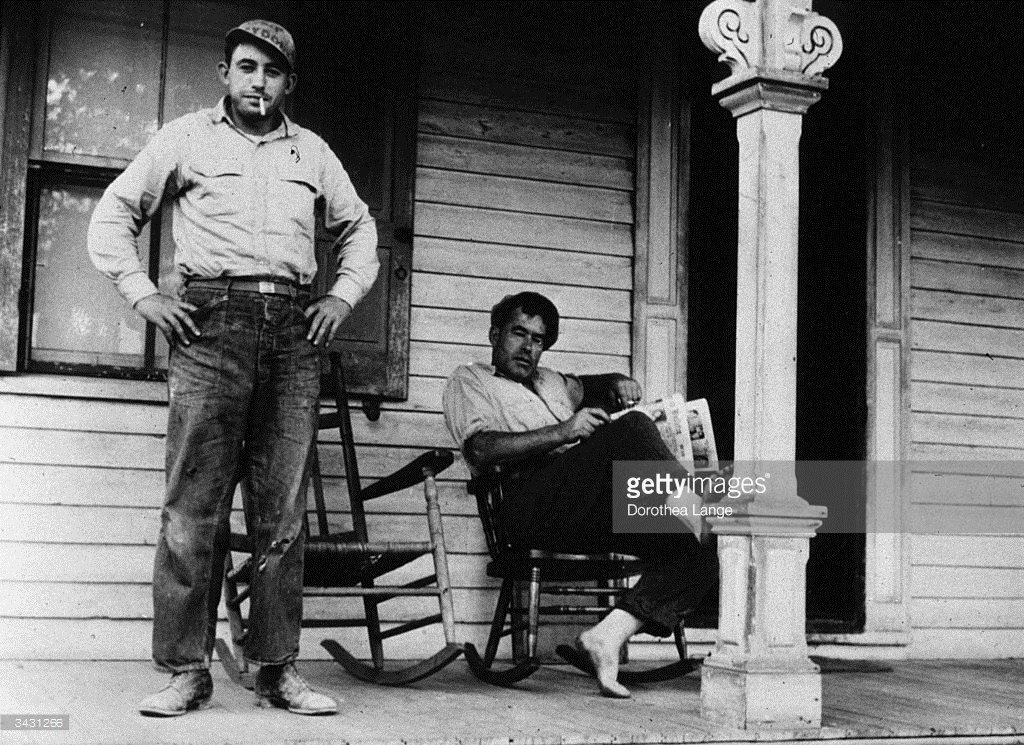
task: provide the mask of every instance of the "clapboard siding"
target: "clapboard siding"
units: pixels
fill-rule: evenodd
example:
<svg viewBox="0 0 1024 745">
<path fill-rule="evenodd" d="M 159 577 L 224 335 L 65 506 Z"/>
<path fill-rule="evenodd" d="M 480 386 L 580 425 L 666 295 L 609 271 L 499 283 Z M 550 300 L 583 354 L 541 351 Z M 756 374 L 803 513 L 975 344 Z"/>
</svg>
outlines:
<svg viewBox="0 0 1024 745">
<path fill-rule="evenodd" d="M 912 152 L 910 187 L 910 446 L 908 456 L 912 463 L 905 500 L 911 549 L 909 613 L 914 629 L 914 649 L 924 655 L 939 647 L 943 639 L 957 639 L 958 653 L 973 653 L 975 648 L 1004 642 L 1008 651 L 1020 643 L 1012 638 L 1024 628 L 1024 465 L 1024 431 L 1024 186 L 1019 161 L 994 157 L 967 158 L 927 142 Z"/>
<path fill-rule="evenodd" d="M 428 32 L 424 37 L 424 50 L 420 61 L 427 65 L 454 70 L 468 70 L 519 79 L 557 83 L 576 89 L 588 89 L 596 95 L 604 95 L 610 91 L 618 91 L 624 98 L 632 93 L 635 83 L 632 71 L 605 61 L 599 56 L 580 49 L 554 48 L 549 44 L 530 44 L 517 37 L 511 44 L 508 37 L 495 36 L 484 40 Z"/>
<path fill-rule="evenodd" d="M 960 235 L 1011 241 L 1018 243 L 1024 242 L 1024 214 L 974 207 L 963 204 L 952 204 L 920 200 L 912 200 L 910 217 L 912 230 L 927 230 Z"/>
<path fill-rule="evenodd" d="M 957 383 L 967 386 L 985 386 L 1018 389 L 1024 386 L 1024 360 L 990 357 L 984 354 L 978 355 L 968 355 L 952 353 L 915 351 L 911 355 L 911 373 L 916 381 L 943 382 Z"/>
<path fill-rule="evenodd" d="M 0 461 L 44 466 L 53 465 L 67 465 L 114 469 L 131 469 L 163 471 L 165 450 L 163 437 L 115 433 L 81 432 L 4 427 L 0 444 Z M 421 452 L 422 447 L 403 447 L 391 445 L 385 448 L 377 444 L 357 445 L 356 449 L 361 475 L 368 478 L 379 478 L 396 470 Z M 321 448 L 321 466 L 327 475 L 339 475 L 344 472 L 339 448 Z M 446 479 L 466 478 L 467 473 L 461 461 L 457 460 L 454 466 L 443 474 Z"/>
<path fill-rule="evenodd" d="M 49 582 L 0 582 L 0 591 L 3 595 L 5 607 L 15 616 L 23 618 L 75 618 L 149 619 L 152 615 L 152 585 L 148 582 L 132 584 L 108 584 L 94 583 L 80 586 Z M 312 619 L 338 618 L 354 619 L 363 617 L 365 612 L 361 600 L 352 598 L 330 598 L 306 596 L 303 605 L 303 618 Z M 414 598 L 396 598 L 379 606 L 382 623 L 396 623 L 420 613 L 421 600 Z M 477 597 L 494 592 L 494 588 L 468 589 L 456 589 L 452 590 L 453 601 L 457 606 L 470 607 L 477 605 Z"/>
<path fill-rule="evenodd" d="M 923 535 L 910 536 L 910 551 L 914 564 L 922 565 L 958 567 L 977 567 L 1019 569 L 1024 570 L 1024 542 L 1015 536 L 999 535 L 959 535 L 955 536 Z"/>
<path fill-rule="evenodd" d="M 581 373 L 630 372 L 633 269 L 636 93 L 634 68 L 611 57 L 596 38 L 582 46 L 562 40 L 510 37 L 499 18 L 494 28 L 462 25 L 467 20 L 428 15 L 421 59 L 419 130 L 411 331 L 413 375 L 441 379 L 463 362 L 491 360 L 487 336 L 490 308 L 504 295 L 524 290 L 540 291 L 554 301 L 563 316 L 557 347 L 544 355 L 545 365 Z M 465 518 L 468 551 L 459 560 L 477 565 L 476 597 L 456 598 L 458 620 L 480 633 L 493 613 L 494 584 L 478 570 L 485 565 L 484 547 L 470 517 Z"/>
<path fill-rule="evenodd" d="M 985 447 L 1007 447 L 1024 449 L 1024 427 L 1019 419 L 1012 419 L 1001 417 L 984 417 L 957 415 L 950 413 L 929 413 L 919 412 L 915 415 L 912 430 L 912 436 L 915 442 L 943 443 L 954 445 L 968 442 Z"/>
<path fill-rule="evenodd" d="M 415 235 L 507 245 L 525 246 L 621 256 L 632 256 L 632 227 L 624 224 L 495 210 L 479 209 L 445 204 L 417 203 Z"/>
<path fill-rule="evenodd" d="M 915 332 L 912 342 L 914 350 L 947 352 L 1015 358 L 1020 357 L 1024 348 L 1024 329 L 989 327 L 945 322 L 920 320 L 914 323 Z"/>
<path fill-rule="evenodd" d="M 447 377 L 455 366 L 464 362 L 489 362 L 491 354 L 490 346 L 420 342 L 412 345 L 411 370 L 420 374 Z M 619 357 L 615 358 L 600 354 L 567 352 L 551 350 L 545 354 L 544 360 L 546 365 L 560 369 L 573 370 L 581 374 L 596 374 L 602 372 L 629 372 L 628 359 Z"/>
<path fill-rule="evenodd" d="M 450 16 L 443 6 L 430 6 L 426 13 L 420 61 L 408 400 L 385 402 L 375 423 L 353 408 L 353 423 L 361 476 L 366 483 L 393 471 L 427 448 L 453 446 L 440 409 L 444 381 L 457 364 L 491 359 L 487 338 L 490 307 L 506 293 L 529 289 L 551 296 L 564 315 L 558 347 L 546 354 L 544 364 L 578 373 L 630 372 L 637 74 L 630 56 L 602 40 L 600 31 L 570 41 L 531 34 L 520 44 L 503 23 L 476 25 L 469 13 Z M 49 386 L 34 379 L 0 389 L 0 615 L 3 619 L 0 657 L 148 658 L 151 629 L 151 572 L 164 489 L 166 391 L 160 386 L 92 381 L 65 389 L 55 376 Z M 485 575 L 485 547 L 474 504 L 464 489 L 468 473 L 461 456 L 438 480 L 460 641 L 484 642 L 495 598 L 496 582 Z M 369 527 L 393 539 L 426 540 L 422 490 L 410 489 L 374 503 L 368 513 Z M 328 521 L 333 528 L 348 527 L 344 472 L 337 432 L 323 431 L 318 444 L 328 498 Z M 301 656 L 324 658 L 319 639 L 335 636 L 361 654 L 367 653 L 364 630 L 305 630 Z M 440 643 L 439 628 L 421 630 L 388 644 L 391 655 L 412 658 L 432 652 Z M 422 615 L 432 601 L 412 598 L 383 606 L 385 623 Z M 321 618 L 337 606 L 345 617 L 360 614 L 359 601 L 308 600 L 307 615 Z M 427 568 L 426 558 L 395 572 L 401 582 Z M 236 495 L 231 522 L 241 526 L 240 500 Z"/>
<path fill-rule="evenodd" d="M 970 236 L 947 234 L 925 230 L 914 230 L 911 247 L 913 259 L 930 259 L 969 263 L 979 266 L 989 266 L 1010 268 L 1024 270 L 1024 254 L 1018 243 Z"/>
<path fill-rule="evenodd" d="M 908 459 L 922 461 L 948 461 L 957 463 L 975 461 L 998 461 L 1002 460 L 1017 461 L 1022 457 L 1019 450 L 1006 447 L 985 447 L 974 444 L 960 444 L 952 445 L 929 443 L 911 442 L 908 449 Z"/>
<path fill-rule="evenodd" d="M 1007 599 L 1003 598 L 941 598 L 939 599 L 915 599 L 911 604 L 911 613 L 917 628 L 969 629 L 985 628 L 1024 629 L 1024 599 L 1018 598 Z"/>
<path fill-rule="evenodd" d="M 36 583 L 46 582 L 63 583 L 148 583 L 151 579 L 154 547 L 145 545 L 40 543 L 27 542 L 0 543 L 0 555 L 4 560 L 0 565 L 0 581 Z M 463 588 L 493 585 L 497 582 L 486 577 L 484 566 L 474 553 L 453 545 L 450 552 L 450 566 L 453 586 Z M 410 578 L 425 573 L 430 561 L 424 557 L 399 570 L 401 576 Z M 104 566 L 112 561 L 116 566 Z"/>
<path fill-rule="evenodd" d="M 558 115 L 631 125 L 635 120 L 635 102 L 630 95 L 616 91 L 600 89 L 580 89 L 554 82 L 534 81 L 472 71 L 454 70 L 425 66 L 420 77 L 420 95 L 426 98 L 551 115 Z"/>
<path fill-rule="evenodd" d="M 965 149 L 962 141 L 951 141 L 933 137 L 934 131 L 932 127 L 924 126 L 914 133 L 920 136 L 910 153 L 909 164 L 915 175 L 915 183 L 910 184 L 912 189 L 917 189 L 924 179 L 934 175 L 941 176 L 949 174 L 961 180 L 972 179 L 992 180 L 1006 183 L 1019 191 L 1019 183 L 1014 185 L 1015 180 L 1012 169 L 1021 170 L 1021 152 L 1009 152 L 993 146 L 991 140 L 986 147 L 973 147 Z M 962 188 L 958 200 L 964 200 Z"/>
<path fill-rule="evenodd" d="M 566 274 L 564 252 L 508 245 L 501 248 L 502 262 L 494 262 L 494 246 L 490 244 L 437 239 L 424 236 L 417 241 L 416 268 L 422 275 L 414 293 L 423 289 L 424 282 L 432 281 L 428 273 L 461 276 L 470 271 L 474 277 L 505 279 L 503 265 L 512 264 L 523 267 L 519 273 L 521 280 L 546 284 L 566 284 L 582 288 L 600 287 L 618 290 L 632 289 L 631 261 L 628 257 L 597 254 L 580 254 L 574 257 L 573 271 Z"/>
<path fill-rule="evenodd" d="M 911 312 L 915 319 L 956 322 L 977 326 L 992 326 L 1019 329 L 1024 322 L 1024 300 L 996 296 L 937 291 L 922 289 L 912 289 Z"/>
<path fill-rule="evenodd" d="M 946 598 L 995 598 L 1014 599 L 1024 597 L 1024 569 L 1003 567 L 959 567 L 920 565 L 913 568 L 914 597 L 939 599 Z"/>
<path fill-rule="evenodd" d="M 961 387 L 954 384 L 925 382 L 919 381 L 914 385 L 911 401 L 912 408 L 919 412 L 931 412 L 985 416 L 1005 416 L 1024 420 L 1024 389 L 989 388 L 976 386 Z"/>
<path fill-rule="evenodd" d="M 624 191 L 630 191 L 633 186 L 632 162 L 628 159 L 529 146 L 432 135 L 424 133 L 418 139 L 418 162 L 423 167 L 456 169 L 468 173 L 528 179 L 555 184 L 572 184 Z"/>
<path fill-rule="evenodd" d="M 1020 494 L 1024 486 L 1024 475 L 1011 475 L 1002 468 L 995 468 L 996 464 L 980 464 L 976 469 L 965 469 L 960 473 L 938 473 L 931 469 L 912 472 L 910 483 L 910 497 L 912 503 L 969 506 L 1015 507 L 1020 503 Z"/>
<path fill-rule="evenodd" d="M 157 407 L 126 406 L 115 402 L 97 402 L 69 399 L 14 396 L 0 399 L 0 420 L 10 428 L 9 442 L 0 446 L 0 453 L 5 447 L 18 448 L 20 442 L 19 431 L 58 430 L 67 435 L 74 433 L 115 433 L 129 435 L 149 435 L 159 440 L 157 450 L 162 450 L 167 418 L 167 406 Z M 436 407 L 434 412 L 392 411 L 389 417 L 373 422 L 362 416 L 353 416 L 353 433 L 357 444 L 387 441 L 392 445 L 414 447 L 435 444 L 444 420 L 437 415 Z M 320 442 L 337 442 L 339 436 L 335 430 L 325 430 L 320 433 Z M 163 468 L 162 460 L 156 467 Z"/>
<path fill-rule="evenodd" d="M 59 505 L 69 507 L 158 507 L 162 504 L 164 491 L 164 472 L 58 465 L 23 464 L 0 464 L 0 477 L 6 485 L 3 504 Z M 444 513 L 455 515 L 475 515 L 475 505 L 466 496 L 461 480 L 443 480 L 450 472 L 445 472 L 438 483 L 439 502 Z M 424 506 L 422 490 L 410 488 L 368 507 L 371 512 L 423 514 Z M 342 474 L 324 473 L 327 509 L 344 512 L 346 482 Z M 321 448 L 325 461 L 325 469 L 334 467 L 336 459 L 330 458 L 325 446 Z M 462 470 L 461 463 L 450 469 L 452 478 Z M 375 480 L 363 473 L 363 480 L 367 485 Z"/>
<path fill-rule="evenodd" d="M 1019 213 L 1024 213 L 1024 191 L 1016 184 L 1010 181 L 950 171 L 945 172 L 921 169 L 915 172 L 915 177 L 911 184 L 911 198 L 946 204 Z"/>
<path fill-rule="evenodd" d="M 0 504 L 0 541 L 43 543 L 107 544 L 124 545 L 155 545 L 160 525 L 160 508 L 106 507 L 27 504 Z M 384 532 L 389 539 L 421 541 L 427 539 L 426 521 L 422 512 L 384 512 L 385 507 L 376 506 L 381 510 L 367 514 L 368 530 Z M 484 549 L 484 544 L 476 515 L 454 515 L 448 514 L 444 526 L 445 534 L 454 551 L 471 552 Z M 329 513 L 329 523 L 334 530 L 346 525 L 346 514 Z M 232 516 L 233 524 L 241 530 L 241 514 L 237 509 Z"/>
<path fill-rule="evenodd" d="M 411 330 L 414 338 L 424 341 L 455 343 L 471 338 L 483 328 L 484 335 L 489 324 L 489 312 L 425 307 L 413 308 Z M 624 322 L 611 322 L 600 320 L 564 318 L 560 323 L 559 347 L 568 351 L 604 350 L 611 355 L 628 356 L 630 347 L 629 324 Z"/>
<path fill-rule="evenodd" d="M 585 186 L 577 186 L 518 178 L 424 168 L 417 169 L 417 199 L 426 202 L 439 202 L 461 206 L 520 212 L 536 215 L 556 216 L 628 224 L 632 222 L 632 201 L 630 192 Z"/>
<path fill-rule="evenodd" d="M 151 646 L 152 624 L 149 619 L 118 620 L 106 618 L 99 619 L 62 618 L 58 619 L 12 618 L 4 620 L 4 634 L 0 636 L 0 659 L 60 660 L 67 659 L 108 660 L 149 659 Z M 301 636 L 299 654 L 302 659 L 330 660 L 329 654 L 319 645 L 322 639 L 336 639 L 358 657 L 369 658 L 369 653 L 365 630 L 356 628 L 305 629 Z M 398 636 L 385 642 L 385 650 L 390 659 L 416 659 L 441 648 L 444 641 L 439 625 L 434 625 Z M 480 649 L 486 644 L 487 625 L 467 623 L 457 620 L 456 635 L 460 642 L 472 642 Z M 483 607 L 494 603 L 482 593 L 476 603 L 484 603 L 479 607 L 469 606 L 477 614 L 486 612 Z M 499 655 L 509 655 L 507 637 L 499 649 Z"/>
<path fill-rule="evenodd" d="M 490 143 L 525 146 L 520 152 L 533 161 L 545 154 L 569 159 L 573 153 L 582 155 L 589 162 L 596 162 L 603 156 L 616 159 L 612 169 L 618 173 L 632 160 L 634 151 L 634 123 L 614 123 L 584 119 L 565 115 L 553 115 L 446 101 L 425 99 L 420 102 L 419 119 L 423 156 L 417 155 L 421 165 L 436 165 L 436 156 L 431 154 L 436 140 L 435 135 L 460 139 L 447 141 L 450 148 L 457 142 L 466 148 L 474 147 L 473 139 Z M 488 163 L 488 168 L 521 169 L 517 164 Z M 615 178 L 622 181 L 623 176 L 619 173 Z M 564 151 L 560 156 L 553 151 Z M 539 148 L 542 142 L 547 149 Z"/>
<path fill-rule="evenodd" d="M 506 293 L 529 287 L 549 297 L 558 306 L 566 334 L 572 334 L 573 319 L 591 319 L 596 306 L 604 309 L 604 320 L 622 322 L 630 321 L 630 293 L 624 290 L 522 281 L 505 278 L 470 276 L 468 266 L 455 280 L 451 274 L 434 274 L 425 272 L 418 276 L 419 281 L 413 291 L 413 302 L 421 307 L 430 305 L 434 308 L 459 309 L 490 312 L 496 293 Z M 492 254 L 492 263 L 503 263 L 507 258 L 503 250 L 501 261 L 495 262 Z M 458 282 L 458 293 L 451 291 L 454 282 Z M 558 347 L 562 347 L 561 327 L 560 323 L 560 335 Z"/>
<path fill-rule="evenodd" d="M 960 262 L 945 262 L 922 259 L 914 261 L 913 286 L 918 288 L 984 296 L 1018 299 L 1024 299 L 1024 270 L 978 265 L 970 262 L 970 254 L 966 254 Z"/>
</svg>

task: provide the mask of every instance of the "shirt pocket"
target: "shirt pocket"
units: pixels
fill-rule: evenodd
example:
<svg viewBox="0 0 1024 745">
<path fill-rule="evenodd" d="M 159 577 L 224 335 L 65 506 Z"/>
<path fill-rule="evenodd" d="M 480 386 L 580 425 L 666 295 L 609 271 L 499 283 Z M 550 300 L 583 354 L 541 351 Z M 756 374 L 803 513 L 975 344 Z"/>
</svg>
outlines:
<svg viewBox="0 0 1024 745">
<path fill-rule="evenodd" d="M 200 212 L 209 217 L 221 217 L 239 214 L 245 201 L 243 187 L 244 174 L 242 164 L 229 157 L 218 157 L 212 155 L 191 164 L 193 186 L 191 200 Z"/>
<path fill-rule="evenodd" d="M 560 421 L 550 409 L 538 398 L 534 397 L 530 400 L 513 400 L 505 402 L 503 408 L 503 417 L 510 431 L 517 432 L 528 431 L 555 424 Z"/>
<path fill-rule="evenodd" d="M 311 243 L 314 237 L 315 205 L 318 194 L 316 183 L 311 173 L 305 170 L 287 169 L 278 173 L 275 197 L 279 200 L 281 217 L 284 224 L 281 232 L 288 235 L 299 236 Z"/>
</svg>

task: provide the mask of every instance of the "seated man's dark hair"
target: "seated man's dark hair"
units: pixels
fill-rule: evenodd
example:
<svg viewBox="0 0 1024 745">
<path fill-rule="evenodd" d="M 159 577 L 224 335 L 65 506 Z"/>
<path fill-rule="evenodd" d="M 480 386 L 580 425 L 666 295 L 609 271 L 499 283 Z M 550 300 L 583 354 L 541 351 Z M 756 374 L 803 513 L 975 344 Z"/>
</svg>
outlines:
<svg viewBox="0 0 1024 745">
<path fill-rule="evenodd" d="M 501 329 L 511 319 L 516 309 L 521 309 L 524 314 L 530 316 L 539 316 L 545 321 L 546 333 L 543 347 L 545 351 L 557 341 L 559 330 L 559 314 L 555 305 L 544 296 L 534 292 L 527 291 L 506 296 L 491 309 L 491 326 Z"/>
</svg>

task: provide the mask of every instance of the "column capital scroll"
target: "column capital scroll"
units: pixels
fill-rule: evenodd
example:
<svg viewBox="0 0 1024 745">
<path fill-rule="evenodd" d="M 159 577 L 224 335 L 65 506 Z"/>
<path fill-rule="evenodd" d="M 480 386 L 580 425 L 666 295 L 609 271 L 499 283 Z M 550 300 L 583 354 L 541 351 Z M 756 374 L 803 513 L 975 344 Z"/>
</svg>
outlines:
<svg viewBox="0 0 1024 745">
<path fill-rule="evenodd" d="M 706 47 L 719 54 L 718 60 L 729 64 L 731 76 L 714 87 L 732 88 L 736 77 L 750 79 L 759 77 L 764 73 L 789 73 L 782 78 L 807 85 L 808 79 L 816 81 L 815 87 L 826 88 L 828 83 L 821 74 L 836 63 L 842 52 L 842 37 L 834 22 L 811 9 L 811 0 L 715 0 L 703 9 L 699 22 L 699 34 Z"/>
</svg>

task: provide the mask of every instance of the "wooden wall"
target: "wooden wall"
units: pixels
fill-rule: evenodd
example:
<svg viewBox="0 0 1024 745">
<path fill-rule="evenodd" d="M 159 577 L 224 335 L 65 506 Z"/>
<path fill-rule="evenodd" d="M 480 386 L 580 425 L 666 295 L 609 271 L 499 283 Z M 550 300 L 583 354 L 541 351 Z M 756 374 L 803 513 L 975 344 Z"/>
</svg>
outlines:
<svg viewBox="0 0 1024 745">
<path fill-rule="evenodd" d="M 544 356 L 543 365 L 584 373 L 630 370 L 630 332 L 633 244 L 636 75 L 631 60 L 601 41 L 607 33 L 600 17 L 577 22 L 579 35 L 569 37 L 552 31 L 565 25 L 531 18 L 525 6 L 504 15 L 499 4 L 491 15 L 467 16 L 439 10 L 425 19 L 421 64 L 416 186 L 410 399 L 429 442 L 453 446 L 439 409 L 444 378 L 460 363 L 491 360 L 487 337 L 490 309 L 503 295 L 527 289 L 547 294 L 559 307 L 563 320 L 558 344 Z M 445 481 L 447 543 L 458 591 L 455 596 L 460 638 L 483 643 L 495 600 L 495 583 L 484 576 L 485 554 L 474 506 L 464 491 L 465 468 L 460 459 Z"/>
<path fill-rule="evenodd" d="M 911 529 L 908 608 L 912 631 L 911 654 L 921 656 L 1019 656 L 1024 653 L 1024 123 L 1014 114 L 1024 106 L 1024 62 L 1019 53 L 1019 30 L 1024 22 L 1024 9 L 1012 2 L 975 5 L 967 15 L 956 5 L 911 8 L 907 18 L 904 69 L 909 148 L 909 204 L 908 323 L 910 350 L 907 372 L 909 400 L 907 461 L 916 465 L 906 484 L 904 514 Z M 981 478 L 997 467 L 1009 476 Z"/>
<path fill-rule="evenodd" d="M 916 654 L 1011 656 L 1024 650 L 1024 473 L 1024 176 L 1019 152 L 987 152 L 962 139 L 939 142 L 923 137 L 911 151 L 910 366 L 910 426 L 912 474 L 909 481 L 909 518 L 915 529 L 932 535 L 914 535 L 911 544 L 911 588 L 910 611 Z M 996 464 L 1010 477 L 986 478 L 949 472 L 991 473 Z M 974 461 L 974 468 L 950 468 L 949 462 Z"/>
<path fill-rule="evenodd" d="M 611 21 L 592 14 L 573 37 L 550 31 L 565 25 L 499 4 L 491 15 L 468 22 L 465 15 L 436 5 L 425 20 L 421 63 L 411 324 L 410 394 L 406 402 L 386 405 L 377 423 L 354 412 L 362 476 L 369 481 L 399 466 L 423 448 L 453 445 L 439 409 L 444 379 L 457 364 L 488 359 L 487 332 L 490 307 L 507 293 L 529 288 L 549 295 L 565 317 L 557 347 L 545 355 L 544 364 L 581 373 L 630 370 L 636 99 L 636 75 L 629 48 L 607 42 L 607 33 L 622 34 Z M 0 658 L 148 658 L 150 653 L 152 560 L 162 498 L 166 398 L 162 385 L 39 376 L 0 377 Z M 441 489 L 460 640 L 483 643 L 496 595 L 484 574 L 484 543 L 464 482 L 467 472 L 461 459 L 442 478 Z M 419 495 L 376 507 L 370 523 L 391 537 L 427 536 Z M 433 626 L 394 641 L 390 654 L 415 658 L 439 644 L 440 630 Z M 364 631 L 305 630 L 302 656 L 323 657 L 318 640 L 333 635 L 364 651 Z M 335 438 L 325 434 L 320 448 L 329 488 L 341 489 L 343 469 Z M 385 621 L 412 616 L 426 601 L 393 602 Z M 322 615 L 322 602 L 308 601 L 307 616 Z M 338 523 L 345 521 L 341 501 L 333 503 Z"/>
</svg>

